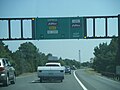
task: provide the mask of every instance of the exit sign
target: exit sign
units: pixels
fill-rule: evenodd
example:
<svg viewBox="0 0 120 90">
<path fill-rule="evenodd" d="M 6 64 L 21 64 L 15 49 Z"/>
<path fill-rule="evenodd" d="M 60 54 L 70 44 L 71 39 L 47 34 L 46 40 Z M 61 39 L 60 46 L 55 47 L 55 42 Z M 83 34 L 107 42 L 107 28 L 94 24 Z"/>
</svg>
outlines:
<svg viewBox="0 0 120 90">
<path fill-rule="evenodd" d="M 36 18 L 33 20 L 32 21 L 32 28 L 33 38 L 36 39 L 79 39 L 84 38 L 86 23 L 85 22 L 85 18 L 81 17 L 61 17 L 59 18 Z"/>
</svg>

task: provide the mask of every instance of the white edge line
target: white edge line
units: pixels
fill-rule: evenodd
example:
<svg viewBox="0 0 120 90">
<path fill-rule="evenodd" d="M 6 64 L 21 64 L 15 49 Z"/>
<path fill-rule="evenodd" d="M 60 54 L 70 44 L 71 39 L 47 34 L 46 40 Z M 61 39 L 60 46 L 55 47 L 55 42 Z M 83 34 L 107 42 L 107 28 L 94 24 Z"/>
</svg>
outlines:
<svg viewBox="0 0 120 90">
<path fill-rule="evenodd" d="M 75 70 L 74 73 L 73 71 L 74 75 L 75 78 L 79 84 L 83 89 L 84 90 L 88 90 L 77 77 L 75 73 Z"/>
</svg>

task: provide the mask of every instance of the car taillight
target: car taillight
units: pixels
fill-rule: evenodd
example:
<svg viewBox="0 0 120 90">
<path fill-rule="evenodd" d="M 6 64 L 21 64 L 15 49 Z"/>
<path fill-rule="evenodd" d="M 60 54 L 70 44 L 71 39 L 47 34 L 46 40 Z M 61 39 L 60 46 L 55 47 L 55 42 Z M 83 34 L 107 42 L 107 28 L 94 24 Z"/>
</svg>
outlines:
<svg viewBox="0 0 120 90">
<path fill-rule="evenodd" d="M 0 67 L 0 71 L 4 71 L 6 69 L 4 67 Z"/>
</svg>

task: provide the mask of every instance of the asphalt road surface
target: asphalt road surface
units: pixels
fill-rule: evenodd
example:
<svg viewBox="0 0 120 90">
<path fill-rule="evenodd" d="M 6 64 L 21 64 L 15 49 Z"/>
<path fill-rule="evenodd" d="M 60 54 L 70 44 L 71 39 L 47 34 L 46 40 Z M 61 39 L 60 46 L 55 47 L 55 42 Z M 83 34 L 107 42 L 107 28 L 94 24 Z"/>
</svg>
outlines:
<svg viewBox="0 0 120 90">
<path fill-rule="evenodd" d="M 88 90 L 120 90 L 120 82 L 119 81 L 115 81 L 111 79 L 107 78 L 103 76 L 101 76 L 96 73 L 86 70 L 82 69 L 84 70 L 78 70 L 76 73 L 76 74 L 79 79 L 84 85 Z"/>
<path fill-rule="evenodd" d="M 71 75 L 67 74 L 66 73 L 65 78 L 62 83 L 59 80 L 55 81 L 56 80 L 49 81 L 45 81 L 42 83 L 40 83 L 39 78 L 38 79 L 36 74 L 37 73 L 35 73 L 28 75 L 17 77 L 16 82 L 16 84 L 10 85 L 7 87 L 2 87 L 4 86 L 0 85 L 0 90 L 120 90 L 120 82 L 111 80 L 111 79 L 106 78 L 99 75 L 93 72 L 83 69 L 80 70 L 74 71 L 73 71 Z"/>
</svg>

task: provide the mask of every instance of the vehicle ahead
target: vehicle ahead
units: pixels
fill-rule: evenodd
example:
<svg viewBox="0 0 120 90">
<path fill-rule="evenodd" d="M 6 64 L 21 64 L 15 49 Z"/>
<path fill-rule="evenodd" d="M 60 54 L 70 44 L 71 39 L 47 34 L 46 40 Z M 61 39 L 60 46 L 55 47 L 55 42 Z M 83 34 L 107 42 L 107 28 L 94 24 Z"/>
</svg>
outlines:
<svg viewBox="0 0 120 90">
<path fill-rule="evenodd" d="M 15 75 L 16 76 L 15 74 L 15 70 L 10 63 L 7 58 L 0 58 L 0 84 L 1 82 L 4 86 L 8 86 L 10 84 L 15 84 L 15 79 L 16 79 Z"/>
<path fill-rule="evenodd" d="M 65 73 L 67 73 L 71 74 L 71 70 L 70 66 L 65 66 Z"/>
<path fill-rule="evenodd" d="M 58 63 L 53 62 L 55 63 L 51 62 L 49 62 L 48 64 L 47 62 L 45 66 L 38 66 L 37 70 L 38 72 L 38 78 L 40 78 L 40 82 L 42 82 L 44 80 L 54 79 L 61 80 L 61 82 L 62 82 L 64 78 L 65 68 L 60 65 L 62 64 Z"/>
<path fill-rule="evenodd" d="M 74 64 L 71 68 L 71 70 L 76 70 L 77 69 Z"/>
</svg>

